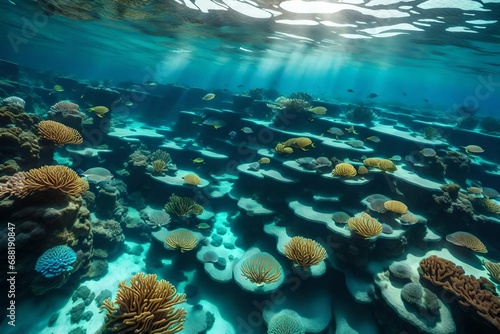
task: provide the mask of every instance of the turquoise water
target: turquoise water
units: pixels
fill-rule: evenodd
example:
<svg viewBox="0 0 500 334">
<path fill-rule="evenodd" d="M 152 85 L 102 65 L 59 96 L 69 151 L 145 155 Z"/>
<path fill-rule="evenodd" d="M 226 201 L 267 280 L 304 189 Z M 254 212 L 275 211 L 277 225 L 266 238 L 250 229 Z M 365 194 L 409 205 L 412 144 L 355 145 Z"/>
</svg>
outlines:
<svg viewBox="0 0 500 334">
<path fill-rule="evenodd" d="M 283 1 L 239 0 L 2 0 L 0 6 L 0 262 L 9 264 L 0 277 L 1 333 L 179 333 L 184 334 L 395 333 L 500 333 L 500 255 L 497 241 L 500 234 L 500 60 L 500 1 L 403 0 Z"/>
</svg>

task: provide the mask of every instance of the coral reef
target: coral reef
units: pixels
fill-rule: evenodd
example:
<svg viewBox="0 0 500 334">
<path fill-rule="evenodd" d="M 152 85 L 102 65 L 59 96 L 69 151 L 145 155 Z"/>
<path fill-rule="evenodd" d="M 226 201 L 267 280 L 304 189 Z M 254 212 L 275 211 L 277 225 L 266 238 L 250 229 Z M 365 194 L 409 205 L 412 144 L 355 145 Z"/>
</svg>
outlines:
<svg viewBox="0 0 500 334">
<path fill-rule="evenodd" d="M 198 244 L 198 240 L 196 236 L 192 232 L 184 228 L 180 228 L 175 230 L 170 234 L 168 236 L 166 240 L 165 239 L 165 244 L 172 249 L 178 249 L 182 252 L 190 251 L 195 248 Z"/>
<path fill-rule="evenodd" d="M 300 236 L 296 236 L 291 239 L 285 246 L 285 256 L 289 259 L 295 262 L 296 265 L 302 267 L 303 270 L 308 270 L 312 266 L 316 265 L 326 259 L 327 255 L 326 250 L 317 242 L 311 239 L 305 238 Z"/>
<path fill-rule="evenodd" d="M 358 105 L 351 105 L 349 110 L 345 115 L 348 120 L 354 123 L 361 123 L 370 124 L 376 119 L 377 115 L 369 108 L 364 106 Z"/>
<path fill-rule="evenodd" d="M 66 272 L 73 270 L 72 264 L 76 261 L 77 257 L 76 253 L 69 247 L 64 245 L 55 246 L 45 251 L 38 259 L 35 267 L 35 271 L 39 272 L 44 276 L 48 278 L 58 276 Z"/>
<path fill-rule="evenodd" d="M 176 333 L 182 330 L 185 319 L 186 313 L 183 308 L 176 308 L 177 305 L 185 301 L 185 294 L 178 294 L 176 289 L 170 282 L 163 280 L 158 281 L 156 275 L 150 274 L 138 273 L 130 278 L 130 286 L 124 281 L 118 284 L 119 287 L 116 298 L 112 303 L 110 299 L 105 299 L 100 309 L 106 309 L 105 327 L 108 331 L 122 333 L 135 331 L 137 333 L 167 333 L 171 334 Z"/>
</svg>

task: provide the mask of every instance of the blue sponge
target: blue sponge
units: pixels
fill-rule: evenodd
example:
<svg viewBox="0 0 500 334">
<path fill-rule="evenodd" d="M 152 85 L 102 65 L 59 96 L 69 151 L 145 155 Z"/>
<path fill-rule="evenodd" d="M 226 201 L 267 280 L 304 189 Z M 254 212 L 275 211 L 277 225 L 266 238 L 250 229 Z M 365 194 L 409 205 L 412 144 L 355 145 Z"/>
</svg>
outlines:
<svg viewBox="0 0 500 334">
<path fill-rule="evenodd" d="M 77 257 L 75 252 L 69 247 L 65 245 L 59 245 L 51 248 L 44 252 L 38 259 L 34 270 L 48 278 L 58 276 L 67 271 L 70 271 L 74 268 L 70 265 L 75 262 Z"/>
</svg>

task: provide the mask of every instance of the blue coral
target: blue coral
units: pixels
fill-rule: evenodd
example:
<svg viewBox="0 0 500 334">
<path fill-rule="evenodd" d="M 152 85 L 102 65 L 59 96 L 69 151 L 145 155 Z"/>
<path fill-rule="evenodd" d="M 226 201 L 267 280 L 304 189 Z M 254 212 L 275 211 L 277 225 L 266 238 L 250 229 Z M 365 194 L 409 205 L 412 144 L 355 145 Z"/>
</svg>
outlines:
<svg viewBox="0 0 500 334">
<path fill-rule="evenodd" d="M 65 272 L 70 271 L 74 268 L 71 265 L 75 262 L 77 257 L 75 252 L 69 247 L 65 245 L 59 245 L 51 248 L 44 252 L 38 259 L 35 267 L 35 271 L 39 272 L 44 276 L 48 278 L 58 276 Z"/>
</svg>

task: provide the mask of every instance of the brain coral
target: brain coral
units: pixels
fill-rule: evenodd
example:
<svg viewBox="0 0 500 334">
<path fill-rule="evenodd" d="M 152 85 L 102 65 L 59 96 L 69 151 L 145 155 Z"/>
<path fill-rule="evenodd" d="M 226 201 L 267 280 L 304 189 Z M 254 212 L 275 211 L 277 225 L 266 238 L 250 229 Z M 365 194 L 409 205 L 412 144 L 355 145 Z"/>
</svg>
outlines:
<svg viewBox="0 0 500 334">
<path fill-rule="evenodd" d="M 69 247 L 65 245 L 59 245 L 51 248 L 44 252 L 38 259 L 34 270 L 48 278 L 58 276 L 65 272 L 73 270 L 72 264 L 75 262 L 77 257 L 75 252 Z"/>
<path fill-rule="evenodd" d="M 273 316 L 270 321 L 268 327 L 267 334 L 305 334 L 304 328 L 302 324 L 300 316 L 294 311 L 290 310 L 284 310 L 279 313 Z"/>
</svg>

